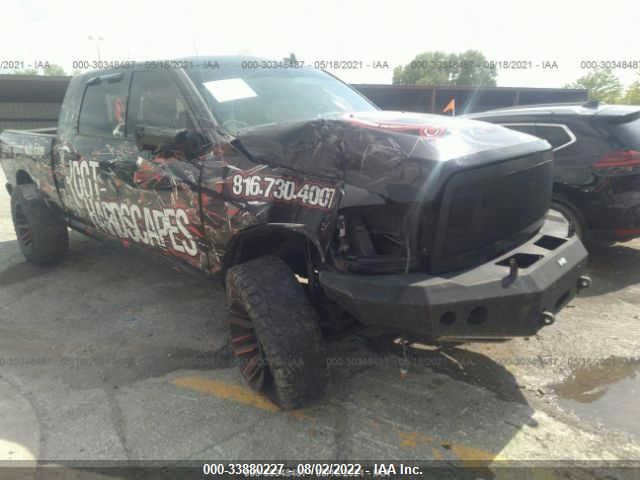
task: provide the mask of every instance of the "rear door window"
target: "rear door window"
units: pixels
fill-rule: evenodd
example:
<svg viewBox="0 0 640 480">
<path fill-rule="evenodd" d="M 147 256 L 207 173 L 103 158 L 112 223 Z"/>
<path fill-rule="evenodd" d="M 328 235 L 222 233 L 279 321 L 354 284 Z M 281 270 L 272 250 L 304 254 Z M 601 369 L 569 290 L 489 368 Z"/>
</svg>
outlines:
<svg viewBox="0 0 640 480">
<path fill-rule="evenodd" d="M 545 139 L 550 143 L 554 151 L 560 150 L 570 145 L 575 142 L 575 137 L 571 131 L 569 130 L 567 126 L 558 124 L 536 124 L 535 130 L 537 136 Z"/>
<path fill-rule="evenodd" d="M 117 138 L 123 137 L 126 116 L 127 94 L 127 83 L 124 75 L 118 75 L 92 82 L 86 87 L 79 115 L 78 132 L 82 135 Z"/>
</svg>

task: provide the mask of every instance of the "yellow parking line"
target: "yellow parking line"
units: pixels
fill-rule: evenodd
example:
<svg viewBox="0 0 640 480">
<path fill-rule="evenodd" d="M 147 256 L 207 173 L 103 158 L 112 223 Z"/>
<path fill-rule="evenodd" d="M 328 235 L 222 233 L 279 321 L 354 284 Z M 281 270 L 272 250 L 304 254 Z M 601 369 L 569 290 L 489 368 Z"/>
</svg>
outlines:
<svg viewBox="0 0 640 480">
<path fill-rule="evenodd" d="M 173 379 L 171 383 L 179 387 L 199 392 L 219 398 L 236 402 L 245 405 L 271 412 L 284 412 L 280 407 L 275 404 L 263 396 L 247 388 L 234 384 L 198 376 L 185 376 Z M 299 410 L 285 412 L 289 415 L 299 419 L 310 419 L 311 417 Z"/>
<path fill-rule="evenodd" d="M 485 450 L 454 443 L 450 443 L 449 446 L 454 455 L 464 462 L 467 466 L 485 466 L 497 459 L 497 455 Z"/>
<path fill-rule="evenodd" d="M 245 387 L 236 384 L 198 376 L 184 376 L 173 379 L 171 383 L 178 387 L 195 391 L 248 406 L 271 412 L 282 412 L 295 418 L 309 420 L 314 418 L 302 410 L 285 411 L 265 397 Z M 415 448 L 421 445 L 431 445 L 434 459 L 443 459 L 443 450 L 448 450 L 469 466 L 482 466 L 500 458 L 491 452 L 455 443 L 442 441 L 415 431 L 396 431 L 400 440 L 399 445 L 403 448 Z"/>
<path fill-rule="evenodd" d="M 443 458 L 444 458 L 442 454 L 437 448 L 433 447 L 432 448 L 432 454 L 435 460 L 443 460 Z"/>
<path fill-rule="evenodd" d="M 419 444 L 429 444 L 434 442 L 434 439 L 418 432 L 409 432 L 397 431 L 398 435 L 400 438 L 400 446 L 406 448 L 415 448 Z"/>
<path fill-rule="evenodd" d="M 456 443 L 438 440 L 434 438 L 415 431 L 396 431 L 400 440 L 399 446 L 403 448 L 415 448 L 421 445 L 431 445 L 433 455 L 435 459 L 443 459 L 442 450 L 448 450 L 468 466 L 484 466 L 495 460 L 500 459 L 499 456 L 488 451 L 471 447 Z"/>
</svg>

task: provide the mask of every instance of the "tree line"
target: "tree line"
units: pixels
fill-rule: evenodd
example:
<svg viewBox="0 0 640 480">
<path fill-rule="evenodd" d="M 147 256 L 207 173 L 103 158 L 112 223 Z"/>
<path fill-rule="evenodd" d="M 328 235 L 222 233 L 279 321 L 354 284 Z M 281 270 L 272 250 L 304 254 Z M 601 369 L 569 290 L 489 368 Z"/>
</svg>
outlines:
<svg viewBox="0 0 640 480">
<path fill-rule="evenodd" d="M 625 89 L 615 74 L 610 69 L 596 69 L 573 82 L 565 86 L 565 88 L 583 88 L 589 90 L 589 97 L 594 100 L 598 100 L 610 104 L 625 104 L 640 105 L 640 71 L 638 74 L 639 79 L 635 81 Z"/>
<path fill-rule="evenodd" d="M 396 67 L 393 72 L 393 84 L 400 85 L 442 85 L 465 86 L 497 86 L 497 70 L 496 65 L 488 61 L 480 51 L 474 50 L 468 50 L 459 54 L 436 51 L 420 52 L 408 65 Z M 640 105 L 640 72 L 638 72 L 638 79 L 625 89 L 616 75 L 609 69 L 595 69 L 575 81 L 564 86 L 564 88 L 576 88 L 588 90 L 590 99 L 612 104 L 629 104 Z M 9 73 L 20 75 L 68 76 L 62 66 L 55 64 L 48 64 L 45 68 L 15 70 Z M 296 63 L 296 58 L 293 53 L 286 59 Z"/>
<path fill-rule="evenodd" d="M 53 63 L 51 64 L 47 64 L 47 66 L 41 68 L 37 68 L 17 69 L 7 73 L 9 74 L 22 75 L 33 75 L 56 76 L 67 76 L 67 74 L 62 66 Z"/>
<path fill-rule="evenodd" d="M 436 51 L 430 51 L 419 54 L 407 65 L 395 67 L 393 74 L 393 84 L 400 85 L 442 85 L 465 86 L 496 86 L 497 72 L 496 65 L 488 61 L 481 52 L 474 50 L 468 50 L 459 54 Z M 610 69 L 595 69 L 571 83 L 565 85 L 564 88 L 575 88 L 588 90 L 590 99 L 612 104 L 640 104 L 640 72 L 638 72 L 638 79 L 625 89 L 616 75 Z"/>
</svg>

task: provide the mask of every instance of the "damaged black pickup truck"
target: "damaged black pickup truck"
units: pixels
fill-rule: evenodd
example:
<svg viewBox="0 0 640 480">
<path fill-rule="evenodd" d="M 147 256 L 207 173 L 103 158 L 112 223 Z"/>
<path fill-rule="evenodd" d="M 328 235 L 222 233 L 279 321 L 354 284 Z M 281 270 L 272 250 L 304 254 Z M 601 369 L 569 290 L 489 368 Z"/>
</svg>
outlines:
<svg viewBox="0 0 640 480">
<path fill-rule="evenodd" d="M 296 408 L 322 395 L 327 383 L 327 368 L 321 327 L 339 325 L 349 318 L 410 340 L 468 340 L 532 335 L 554 321 L 554 316 L 590 279 L 582 274 L 587 253 L 562 215 L 549 210 L 552 187 L 552 154 L 546 141 L 488 123 L 439 116 L 381 111 L 334 76 L 307 68 L 257 68 L 259 60 L 234 57 L 206 57 L 163 63 L 132 64 L 123 69 L 86 73 L 72 79 L 63 104 L 57 131 L 4 131 L 0 136 L 0 151 L 19 245 L 27 260 L 41 265 L 62 260 L 68 248 L 68 229 L 160 254 L 174 263 L 225 279 L 232 347 L 248 385 L 269 395 L 284 408 Z"/>
</svg>

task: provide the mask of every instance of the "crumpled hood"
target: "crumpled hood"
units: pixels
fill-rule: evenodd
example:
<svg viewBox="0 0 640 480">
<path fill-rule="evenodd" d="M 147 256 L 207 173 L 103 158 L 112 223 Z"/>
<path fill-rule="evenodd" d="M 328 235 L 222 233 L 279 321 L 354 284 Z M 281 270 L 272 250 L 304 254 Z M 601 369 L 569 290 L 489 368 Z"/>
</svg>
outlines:
<svg viewBox="0 0 640 480">
<path fill-rule="evenodd" d="M 300 173 L 339 180 L 368 190 L 395 201 L 412 201 L 426 181 L 437 185 L 457 170 L 486 164 L 550 149 L 550 145 L 544 140 L 489 123 L 437 115 L 383 111 L 346 114 L 308 121 L 286 123 L 255 128 L 237 137 L 243 146 L 256 162 L 292 169 Z"/>
</svg>

